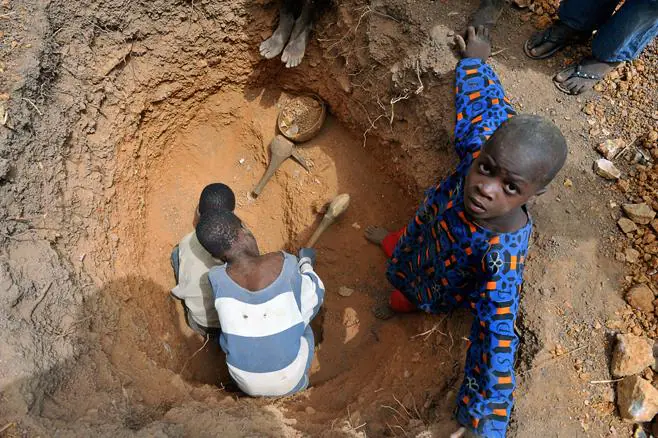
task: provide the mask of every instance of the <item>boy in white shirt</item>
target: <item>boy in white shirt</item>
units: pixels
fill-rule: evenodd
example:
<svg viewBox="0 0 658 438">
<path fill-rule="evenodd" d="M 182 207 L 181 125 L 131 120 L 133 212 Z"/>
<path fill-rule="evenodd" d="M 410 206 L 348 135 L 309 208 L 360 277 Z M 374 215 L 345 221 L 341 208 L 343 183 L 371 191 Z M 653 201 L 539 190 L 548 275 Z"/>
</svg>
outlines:
<svg viewBox="0 0 658 438">
<path fill-rule="evenodd" d="M 198 241 L 195 231 L 192 231 L 182 239 L 172 252 L 171 261 L 177 285 L 171 291 L 173 296 L 183 301 L 185 312 L 186 322 L 191 329 L 205 337 L 219 335 L 220 329 L 219 319 L 214 304 L 213 292 L 208 279 L 208 272 L 210 268 L 220 263 L 211 256 Z M 220 183 L 214 183 L 205 187 L 200 196 L 193 223 L 195 228 L 203 214 L 217 213 L 225 211 L 232 212 L 235 207 L 235 196 L 232 190 L 227 185 Z"/>
</svg>

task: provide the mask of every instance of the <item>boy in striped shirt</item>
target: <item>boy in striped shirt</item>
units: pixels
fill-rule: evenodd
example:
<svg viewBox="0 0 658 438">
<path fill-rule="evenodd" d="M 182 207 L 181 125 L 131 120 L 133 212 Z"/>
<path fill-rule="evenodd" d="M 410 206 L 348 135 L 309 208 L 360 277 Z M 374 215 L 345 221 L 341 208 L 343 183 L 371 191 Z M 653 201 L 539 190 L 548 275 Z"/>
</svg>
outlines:
<svg viewBox="0 0 658 438">
<path fill-rule="evenodd" d="M 280 396 L 289 395 L 305 389 L 309 384 L 308 376 L 313 357 L 314 339 L 310 322 L 317 314 L 323 302 L 324 294 L 323 283 L 314 271 L 315 253 L 311 248 L 300 249 L 299 258 L 281 251 L 261 255 L 255 237 L 232 212 L 225 211 L 202 216 L 196 230 L 199 241 L 213 257 L 225 261 L 224 265 L 213 267 L 209 272 L 209 278 L 214 294 L 221 327 L 220 345 L 226 355 L 229 372 L 241 390 L 251 396 Z"/>
</svg>

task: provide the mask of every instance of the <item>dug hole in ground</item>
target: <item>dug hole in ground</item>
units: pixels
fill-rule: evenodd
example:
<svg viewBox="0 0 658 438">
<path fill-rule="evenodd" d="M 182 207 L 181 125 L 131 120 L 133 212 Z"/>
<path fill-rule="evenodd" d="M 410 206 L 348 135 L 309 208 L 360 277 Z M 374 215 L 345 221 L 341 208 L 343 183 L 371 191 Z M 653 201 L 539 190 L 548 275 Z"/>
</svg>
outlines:
<svg viewBox="0 0 658 438">
<path fill-rule="evenodd" d="M 272 32 L 278 5 L 267 1 L 52 1 L 37 5 L 14 0 L 6 2 L 18 44 L 5 61 L 7 96 L 0 154 L 10 162 L 10 171 L 0 179 L 0 436 L 447 436 L 458 428 L 451 416 L 462 373 L 471 317 L 466 313 L 444 316 L 407 315 L 383 323 L 373 318 L 370 307 L 386 300 L 385 255 L 362 237 L 367 224 L 399 228 L 411 217 L 424 189 L 446 175 L 457 162 L 452 149 L 454 66 L 457 59 L 448 46 L 453 30 L 462 28 L 477 2 L 346 1 L 336 6 L 321 20 L 301 67 L 289 71 L 277 60 L 259 60 L 257 45 Z M 631 428 L 615 417 L 612 385 L 589 385 L 590 378 L 610 379 L 606 356 L 610 335 L 603 325 L 623 303 L 616 288 L 622 269 L 613 259 L 609 241 L 617 232 L 604 203 L 611 197 L 602 193 L 589 169 L 593 154 L 582 134 L 581 103 L 556 94 L 549 76 L 559 63 L 528 63 L 520 48 L 533 27 L 519 24 L 516 12 L 506 10 L 493 38 L 506 53 L 490 61 L 520 111 L 552 115 L 569 140 L 571 152 L 567 166 L 550 191 L 531 206 L 537 228 L 527 270 L 519 329 L 523 339 L 517 367 L 519 386 L 509 436 L 601 436 L 612 432 L 628 437 Z M 224 387 L 230 380 L 218 345 L 207 345 L 185 325 L 180 304 L 168 295 L 175 282 L 168 262 L 171 249 L 190 229 L 200 189 L 216 180 L 229 184 L 237 195 L 237 213 L 254 232 L 262 250 L 296 252 L 320 221 L 323 206 L 340 192 L 352 195 L 349 210 L 319 240 L 317 270 L 327 286 L 325 309 L 316 327 L 321 335 L 309 391 L 281 400 L 249 399 Z M 291 95 L 313 91 L 327 102 L 331 113 L 319 135 L 299 148 L 311 167 L 309 173 L 291 159 L 285 162 L 257 200 L 248 195 L 269 163 L 268 145 L 275 134 L 277 112 Z M 337 294 L 342 286 L 354 291 L 348 298 Z M 567 176 L 579 190 L 562 185 Z"/>
</svg>

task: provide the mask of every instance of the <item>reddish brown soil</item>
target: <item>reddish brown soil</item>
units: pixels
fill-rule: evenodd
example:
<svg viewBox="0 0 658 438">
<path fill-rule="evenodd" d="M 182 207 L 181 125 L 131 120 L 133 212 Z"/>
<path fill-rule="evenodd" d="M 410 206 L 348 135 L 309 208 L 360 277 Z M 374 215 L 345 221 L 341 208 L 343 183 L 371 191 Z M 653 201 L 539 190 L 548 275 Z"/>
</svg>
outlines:
<svg viewBox="0 0 658 438">
<path fill-rule="evenodd" d="M 267 1 L 177 2 L 163 1 L 52 2 L 35 4 L 7 0 L 0 5 L 2 52 L 0 103 L 8 121 L 1 127 L 0 157 L 10 160 L 11 171 L 0 180 L 0 436 L 417 436 L 445 436 L 456 428 L 450 414 L 460 381 L 470 317 L 462 312 L 448 318 L 411 315 L 383 323 L 373 319 L 369 308 L 385 298 L 384 255 L 361 236 L 366 224 L 400 227 L 409 218 L 424 189 L 451 170 L 452 84 L 455 58 L 447 44 L 451 30 L 461 29 L 477 1 L 413 3 L 390 0 L 367 5 L 357 0 L 341 4 L 323 18 L 303 64 L 295 70 L 258 59 L 257 43 L 271 31 L 277 5 Z M 525 282 L 519 327 L 523 341 L 518 365 L 519 385 L 510 436 L 629 436 L 630 427 L 615 418 L 613 386 L 588 382 L 608 379 L 607 352 L 615 312 L 623 306 L 620 289 L 621 264 L 614 260 L 617 211 L 609 206 L 622 195 L 606 187 L 590 170 L 599 133 L 588 132 L 583 99 L 566 98 L 554 89 L 549 76 L 565 62 L 565 56 L 539 64 L 525 59 L 520 46 L 533 29 L 515 11 L 506 10 L 494 35 L 497 54 L 491 62 L 519 111 L 550 115 L 567 135 L 571 151 L 568 163 L 549 191 L 530 206 L 537 226 Z M 352 195 L 350 209 L 318 242 L 318 271 L 327 285 L 326 309 L 318 325 L 323 334 L 310 391 L 277 401 L 247 399 L 230 390 L 219 347 L 206 345 L 184 325 L 178 303 L 168 298 L 173 282 L 168 259 L 171 248 L 189 229 L 200 188 L 212 181 L 228 182 L 238 195 L 238 213 L 254 231 L 263 249 L 295 251 L 311 234 L 323 205 L 339 192 Z M 312 167 L 309 173 L 292 160 L 286 162 L 256 201 L 248 195 L 266 167 L 278 107 L 285 95 L 312 91 L 327 101 L 332 113 L 320 135 L 300 148 Z M 642 126 L 606 124 L 612 135 L 632 136 L 650 120 L 638 118 Z M 356 291 L 346 299 L 336 293 L 342 285 Z"/>
</svg>

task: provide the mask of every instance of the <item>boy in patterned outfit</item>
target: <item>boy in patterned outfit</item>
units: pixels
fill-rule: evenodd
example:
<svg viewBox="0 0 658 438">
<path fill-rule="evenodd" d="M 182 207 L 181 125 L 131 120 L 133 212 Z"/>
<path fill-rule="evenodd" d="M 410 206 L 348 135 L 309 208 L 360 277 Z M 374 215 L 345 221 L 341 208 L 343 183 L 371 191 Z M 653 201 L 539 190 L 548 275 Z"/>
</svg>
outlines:
<svg viewBox="0 0 658 438">
<path fill-rule="evenodd" d="M 519 304 L 523 272 L 532 224 L 525 205 L 531 198 L 542 193 L 563 165 L 567 155 L 566 141 L 559 130 L 552 122 L 537 116 L 516 116 L 496 74 L 485 62 L 491 51 L 488 30 L 481 26 L 476 30 L 471 26 L 468 31 L 468 44 L 458 39 L 463 58 L 456 67 L 456 109 L 455 146 L 460 162 L 455 172 L 437 185 L 427 190 L 425 199 L 413 218 L 403 230 L 391 233 L 381 228 L 369 227 L 365 236 L 371 241 L 381 245 L 389 258 L 386 278 L 397 288 L 390 296 L 388 307 L 374 310 L 379 318 L 392 317 L 392 311 L 407 312 L 418 309 L 433 313 L 444 313 L 460 307 L 470 308 L 475 315 L 465 367 L 465 378 L 458 395 L 456 417 L 463 427 L 452 436 L 504 437 L 512 407 L 515 382 L 513 366 L 518 339 L 513 329 Z"/>
</svg>

